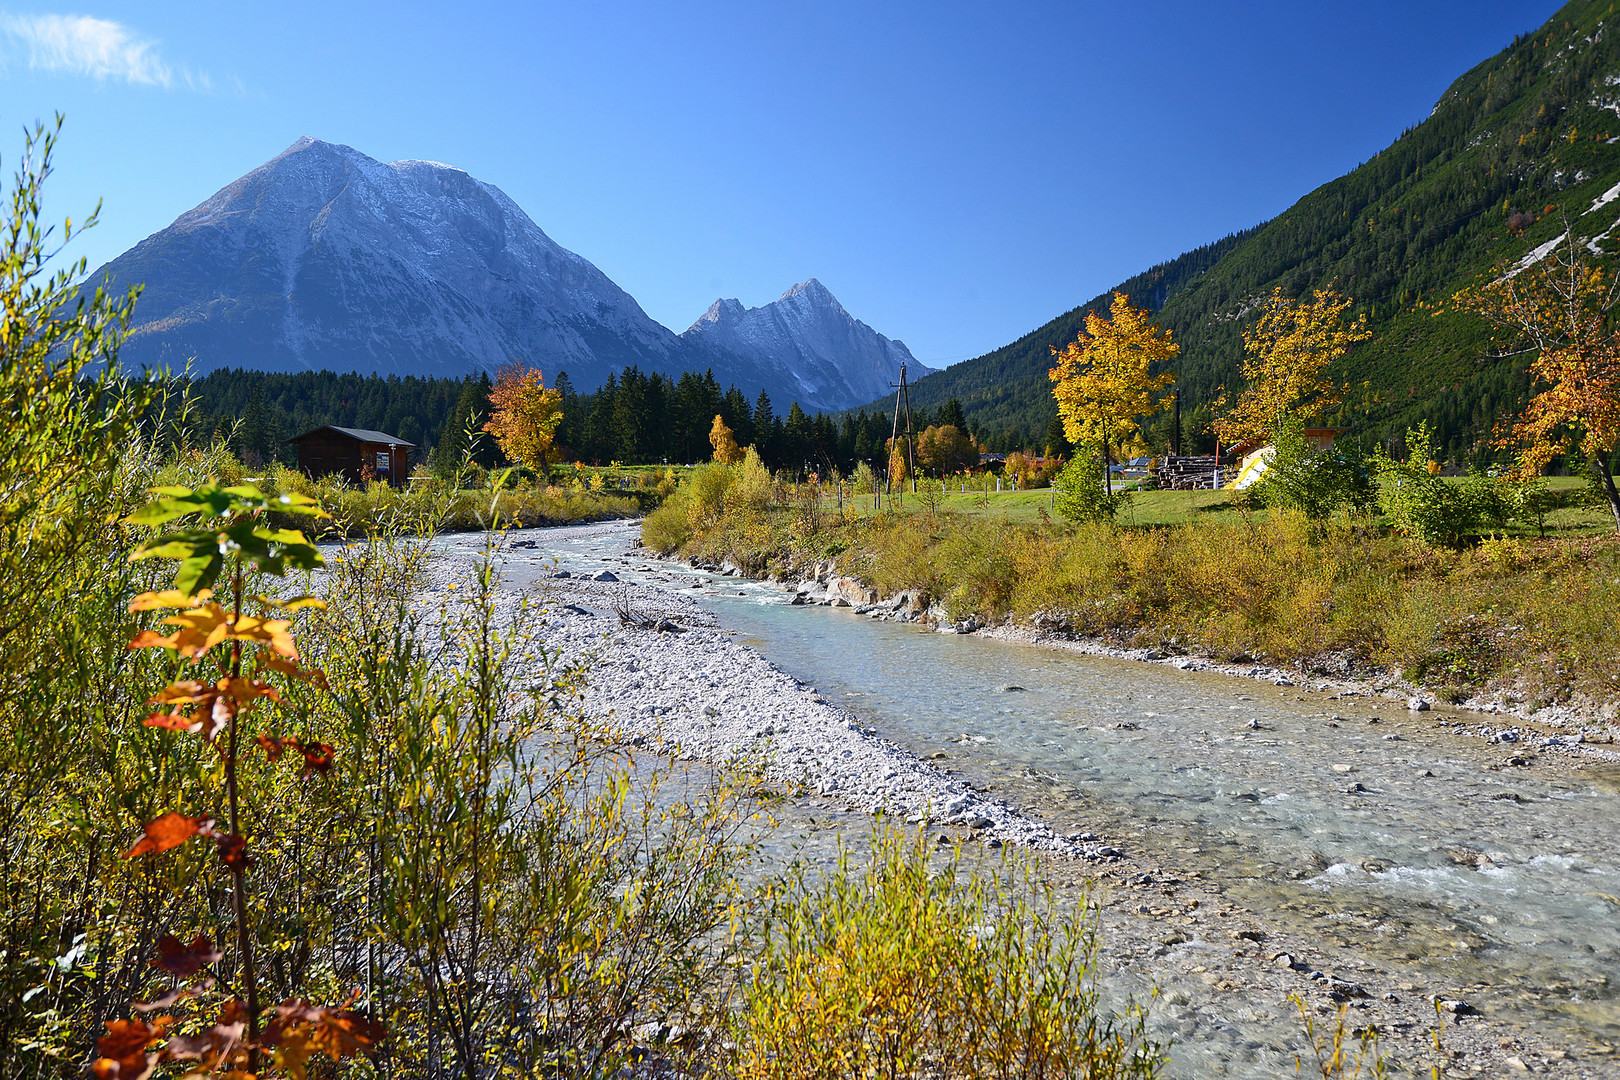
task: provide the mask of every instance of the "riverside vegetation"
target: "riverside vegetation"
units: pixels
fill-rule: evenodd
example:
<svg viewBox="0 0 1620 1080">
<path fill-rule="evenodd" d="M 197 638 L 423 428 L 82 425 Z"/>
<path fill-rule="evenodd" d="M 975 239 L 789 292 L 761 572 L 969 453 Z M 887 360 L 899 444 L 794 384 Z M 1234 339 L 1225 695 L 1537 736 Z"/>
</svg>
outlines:
<svg viewBox="0 0 1620 1080">
<path fill-rule="evenodd" d="M 733 563 L 754 576 L 806 577 L 819 567 L 860 579 L 887 595 L 915 589 L 942 606 L 949 619 L 1012 620 L 1169 652 L 1203 652 L 1225 660 L 1247 657 L 1339 674 L 1391 669 L 1453 701 L 1492 690 L 1532 705 L 1568 702 L 1603 705 L 1620 697 L 1620 629 L 1610 616 L 1620 598 L 1620 545 L 1600 538 L 1550 539 L 1504 535 L 1500 521 L 1516 512 L 1543 523 L 1553 496 L 1541 487 L 1528 488 L 1520 511 L 1509 505 L 1506 486 L 1484 478 L 1455 484 L 1430 475 L 1426 467 L 1389 462 L 1381 488 L 1385 518 L 1405 527 L 1395 532 L 1369 508 L 1314 519 L 1302 509 L 1239 505 L 1172 525 L 1127 527 L 1110 518 L 1069 523 L 1040 512 L 1038 521 L 1013 522 L 992 512 L 966 513 L 944 509 L 936 499 L 910 496 L 875 513 L 821 497 L 808 485 L 777 484 L 754 456 L 739 466 L 705 466 L 644 522 L 643 541 L 650 549 Z M 1443 541 L 1471 533 L 1487 533 L 1480 543 L 1451 548 Z"/>
<path fill-rule="evenodd" d="M 83 262 L 47 268 L 58 250 L 38 214 L 56 131 L 33 132 L 10 194 L 0 272 L 0 387 L 11 419 L 0 431 L 0 786 L 0 1074 L 9 1077 L 391 1077 L 600 1076 L 642 1072 L 791 1078 L 929 1076 L 1123 1077 L 1156 1075 L 1163 1060 L 1136 1010 L 1108 1012 L 1090 988 L 1093 924 L 1062 921 L 1024 860 L 972 874 L 903 831 L 877 830 L 872 864 L 743 884 L 767 801 L 744 769 L 695 770 L 631 748 L 583 719 L 577 699 L 591 672 L 550 658 L 538 608 L 501 594 L 488 556 L 463 581 L 434 583 L 428 543 L 446 504 L 412 496 L 363 512 L 285 472 L 246 482 L 223 453 L 166 449 L 184 408 L 157 384 L 120 375 L 115 350 L 136 298 L 77 293 Z M 495 527 L 512 500 L 498 474 L 471 511 Z M 322 548 L 310 542 L 330 511 L 348 540 Z"/>
</svg>

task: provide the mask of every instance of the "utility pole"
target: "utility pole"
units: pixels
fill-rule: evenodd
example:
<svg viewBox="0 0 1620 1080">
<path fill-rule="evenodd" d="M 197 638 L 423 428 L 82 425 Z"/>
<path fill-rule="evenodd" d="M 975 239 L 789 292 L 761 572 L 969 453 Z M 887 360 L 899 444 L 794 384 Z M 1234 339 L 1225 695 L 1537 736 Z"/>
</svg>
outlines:
<svg viewBox="0 0 1620 1080">
<path fill-rule="evenodd" d="M 891 455 L 899 435 L 898 426 L 903 402 L 906 422 L 907 451 L 906 458 L 912 486 L 912 492 L 916 493 L 916 477 L 913 448 L 914 444 L 914 430 L 910 406 L 905 363 L 901 362 L 899 383 L 889 383 L 897 389 L 895 411 L 890 443 Z M 889 469 L 887 486 L 891 495 L 893 491 L 892 469 Z"/>
<path fill-rule="evenodd" d="M 1181 401 L 1181 391 L 1179 387 L 1173 390 L 1174 413 L 1173 444 L 1172 453 L 1179 458 L 1182 453 L 1182 424 Z"/>
</svg>

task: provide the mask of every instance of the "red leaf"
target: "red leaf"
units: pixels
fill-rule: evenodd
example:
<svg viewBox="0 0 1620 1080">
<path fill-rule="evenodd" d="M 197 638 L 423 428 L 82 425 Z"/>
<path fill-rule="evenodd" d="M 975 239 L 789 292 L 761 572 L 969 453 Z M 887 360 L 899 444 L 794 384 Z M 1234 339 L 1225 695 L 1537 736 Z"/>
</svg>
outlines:
<svg viewBox="0 0 1620 1080">
<path fill-rule="evenodd" d="M 160 713 L 152 713 L 142 722 L 144 726 L 151 726 L 176 731 L 196 731 L 198 727 L 189 716 L 177 712 L 168 714 Z"/>
<path fill-rule="evenodd" d="M 217 849 L 222 862 L 231 869 L 245 869 L 251 864 L 251 856 L 247 853 L 245 838 L 239 834 L 230 834 L 216 836 Z"/>
<path fill-rule="evenodd" d="M 281 757 L 286 747 L 286 743 L 280 738 L 261 734 L 256 740 L 258 744 L 265 752 L 268 762 L 273 764 Z"/>
<path fill-rule="evenodd" d="M 199 933 L 188 946 L 171 934 L 163 934 L 157 942 L 158 956 L 152 960 L 153 965 L 169 973 L 182 978 L 190 978 L 207 965 L 217 962 L 222 955 L 211 943 L 207 936 Z"/>
<path fill-rule="evenodd" d="M 205 816 L 193 818 L 171 811 L 144 825 L 144 838 L 123 855 L 127 858 L 169 850 L 182 844 L 200 832 L 206 823 L 211 824 L 211 819 Z"/>
<path fill-rule="evenodd" d="M 304 742 L 297 746 L 305 758 L 305 767 L 302 776 L 307 779 L 312 772 L 327 773 L 333 765 L 335 750 L 334 745 L 315 742 Z"/>
<path fill-rule="evenodd" d="M 248 1074 L 235 1072 L 218 1072 L 221 1065 L 230 1064 L 237 1058 L 246 1032 L 247 1010 L 239 999 L 232 999 L 222 1004 L 216 1025 L 194 1036 L 175 1036 L 170 1038 L 164 1050 L 164 1058 L 171 1061 L 186 1060 L 201 1060 L 210 1071 L 199 1074 L 195 1069 L 190 1075 L 215 1075 L 243 1077 Z"/>
<path fill-rule="evenodd" d="M 158 1060 L 158 1054 L 148 1053 L 148 1047 L 162 1037 L 168 1018 L 160 1018 L 156 1024 L 149 1024 L 141 1020 L 116 1020 L 107 1022 L 108 1033 L 97 1041 L 97 1051 L 100 1056 L 92 1065 L 92 1071 L 99 1080 L 143 1080 L 151 1074 Z"/>
<path fill-rule="evenodd" d="M 176 987 L 167 993 L 151 1001 L 145 1002 L 135 1002 L 131 1005 L 136 1011 L 145 1013 L 169 1007 L 183 1000 L 195 997 L 197 992 L 193 989 L 185 987 Z"/>
</svg>

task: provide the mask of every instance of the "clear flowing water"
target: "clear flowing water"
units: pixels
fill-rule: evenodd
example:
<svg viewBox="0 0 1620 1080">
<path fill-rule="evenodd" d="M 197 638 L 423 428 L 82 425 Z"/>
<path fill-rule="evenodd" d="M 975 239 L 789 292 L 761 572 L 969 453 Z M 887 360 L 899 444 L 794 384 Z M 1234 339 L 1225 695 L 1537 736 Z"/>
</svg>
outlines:
<svg viewBox="0 0 1620 1080">
<path fill-rule="evenodd" d="M 1534 752 L 1459 737 L 1442 729 L 1457 719 L 1440 712 L 1414 716 L 1398 703 L 1327 695 L 1151 665 L 952 635 L 857 616 L 848 610 L 790 606 L 782 589 L 660 564 L 651 574 L 626 568 L 623 536 L 544 542 L 544 548 L 575 571 L 610 565 L 618 575 L 702 586 L 704 601 L 740 639 L 918 755 L 947 754 L 940 763 L 1064 830 L 1092 830 L 1146 860 L 1197 874 L 1269 921 L 1370 956 L 1391 971 L 1408 967 L 1429 986 L 1471 988 L 1470 998 L 1503 1018 L 1609 1040 L 1620 1037 L 1620 1007 L 1610 980 L 1620 972 L 1620 860 L 1615 849 L 1620 770 L 1508 766 L 1509 755 Z"/>
</svg>

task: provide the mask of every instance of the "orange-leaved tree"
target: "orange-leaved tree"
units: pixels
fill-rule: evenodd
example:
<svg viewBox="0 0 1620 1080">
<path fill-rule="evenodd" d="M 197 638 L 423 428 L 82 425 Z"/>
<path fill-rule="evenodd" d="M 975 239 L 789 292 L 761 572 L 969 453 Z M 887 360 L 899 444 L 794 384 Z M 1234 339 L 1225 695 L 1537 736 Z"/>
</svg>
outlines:
<svg viewBox="0 0 1620 1080">
<path fill-rule="evenodd" d="M 557 429 L 562 419 L 562 395 L 558 390 L 546 388 L 541 370 L 514 363 L 501 371 L 490 393 L 491 416 L 484 426 L 509 459 L 544 477 L 548 475 L 550 458 Z"/>
<path fill-rule="evenodd" d="M 713 450 L 713 461 L 726 465 L 740 464 L 745 459 L 745 451 L 738 445 L 733 431 L 725 423 L 722 415 L 716 413 L 709 436 Z"/>
<path fill-rule="evenodd" d="M 1053 393 L 1067 439 L 1102 456 L 1105 469 L 1111 459 L 1111 449 L 1138 432 L 1140 419 L 1153 414 L 1163 405 L 1156 395 L 1175 381 L 1171 372 L 1152 373 L 1177 356 L 1181 347 L 1173 342 L 1170 330 L 1153 325 L 1148 311 L 1132 307 L 1126 294 L 1114 292 L 1108 319 L 1095 313 L 1087 314 L 1085 328 L 1072 343 L 1051 352 L 1058 359 L 1048 374 L 1054 385 Z"/>
<path fill-rule="evenodd" d="M 1259 302 L 1260 316 L 1256 324 L 1243 332 L 1245 354 L 1240 367 L 1247 384 L 1233 403 L 1211 425 L 1218 437 L 1227 444 L 1267 438 L 1282 418 L 1293 417 L 1302 422 L 1322 417 L 1343 402 L 1343 387 L 1328 374 L 1328 366 L 1370 335 L 1364 313 L 1346 322 L 1345 314 L 1354 301 L 1330 288 L 1316 290 L 1307 297 L 1289 298 L 1278 288 Z M 1217 410 L 1225 406 L 1225 395 L 1216 401 Z"/>
<path fill-rule="evenodd" d="M 91 1069 L 100 1080 L 145 1078 L 163 1061 L 188 1062 L 187 1076 L 265 1076 L 270 1071 L 303 1080 L 311 1054 L 319 1050 L 334 1059 L 369 1051 L 383 1035 L 377 1024 L 353 1010 L 288 999 L 268 1014 L 262 1006 L 248 879 L 254 856 L 254 840 L 243 832 L 251 810 L 239 769 L 254 747 L 273 765 L 284 757 L 302 763 L 305 778 L 330 770 L 335 752 L 333 745 L 257 724 L 255 737 L 245 723 L 257 712 L 283 700 L 277 683 L 292 679 L 324 686 L 322 673 L 301 666 L 291 630 L 293 612 L 322 604 L 310 595 L 280 600 L 253 592 L 259 578 L 284 576 L 288 568 L 312 570 L 323 562 L 318 549 L 298 530 L 277 527 L 266 519 L 270 513 L 313 517 L 322 513 L 314 501 L 297 493 L 269 497 L 251 486 L 154 489 L 157 498 L 127 519 L 131 524 L 167 527 L 167 531 L 139 547 L 130 559 L 178 559 L 172 589 L 144 592 L 130 603 L 130 611 L 168 611 L 160 629 L 145 629 L 130 642 L 129 649 L 158 648 L 174 654 L 176 678 L 150 701 L 159 707 L 142 722 L 147 726 L 200 737 L 217 754 L 217 765 L 200 778 L 212 804 L 170 810 L 142 825 L 142 837 L 124 855 L 129 859 L 159 855 L 200 838 L 211 843 L 228 878 L 235 953 L 230 963 L 204 932 L 189 940 L 168 932 L 155 942 L 154 967 L 191 984 L 137 1007 L 139 1017 L 109 1022 Z M 209 1017 L 203 1008 L 221 983 L 231 988 Z M 166 1011 L 186 1002 L 190 1016 L 177 1017 Z"/>
<path fill-rule="evenodd" d="M 1620 527 L 1620 495 L 1610 468 L 1610 459 L 1620 445 L 1620 332 L 1611 327 L 1611 313 L 1620 297 L 1620 277 L 1593 264 L 1587 246 L 1568 228 L 1562 242 L 1548 256 L 1529 268 L 1510 270 L 1485 286 L 1459 294 L 1463 306 L 1489 321 L 1507 341 L 1510 350 L 1537 353 L 1529 368 L 1534 394 L 1522 415 L 1499 426 L 1494 440 L 1500 448 L 1518 450 L 1517 470 L 1523 477 L 1537 476 L 1557 456 L 1574 454 L 1584 459 L 1606 495 L 1618 531 Z"/>
</svg>

